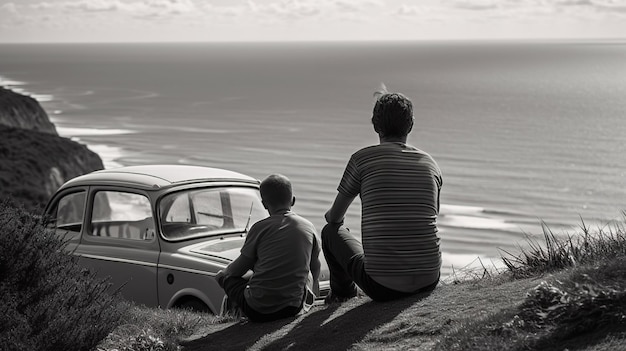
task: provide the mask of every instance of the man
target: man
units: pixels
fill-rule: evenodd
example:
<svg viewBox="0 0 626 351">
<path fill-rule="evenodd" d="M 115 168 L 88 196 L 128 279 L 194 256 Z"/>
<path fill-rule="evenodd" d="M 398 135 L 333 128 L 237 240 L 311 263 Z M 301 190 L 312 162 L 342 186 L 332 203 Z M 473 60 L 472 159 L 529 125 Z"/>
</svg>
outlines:
<svg viewBox="0 0 626 351">
<path fill-rule="evenodd" d="M 309 290 L 319 294 L 319 285 L 318 281 L 320 272 L 319 247 L 314 226 L 310 222 L 291 211 L 295 201 L 289 179 L 282 175 L 275 174 L 269 176 L 260 183 L 260 191 L 263 204 L 271 216 L 254 224 L 249 231 L 239 257 L 217 274 L 216 279 L 225 291 L 230 302 L 235 304 L 252 322 L 264 322 L 297 315 L 302 309 Z M 243 276 L 252 269 L 252 275 L 249 280 Z"/>
<path fill-rule="evenodd" d="M 379 137 L 380 144 L 363 148 L 352 155 L 346 167 L 338 188 L 338 193 L 331 207 L 325 215 L 327 223 L 322 232 L 322 248 L 330 270 L 331 292 L 324 301 L 328 303 L 344 301 L 357 295 L 357 284 L 362 291 L 375 301 L 387 301 L 434 289 L 439 281 L 441 264 L 441 256 L 436 221 L 439 210 L 439 196 L 442 183 L 442 174 L 437 164 L 430 155 L 406 143 L 414 123 L 412 102 L 403 95 L 384 91 L 379 96 L 373 110 L 372 124 Z M 357 194 L 362 198 L 362 242 L 358 241 L 343 225 L 345 213 Z"/>
</svg>

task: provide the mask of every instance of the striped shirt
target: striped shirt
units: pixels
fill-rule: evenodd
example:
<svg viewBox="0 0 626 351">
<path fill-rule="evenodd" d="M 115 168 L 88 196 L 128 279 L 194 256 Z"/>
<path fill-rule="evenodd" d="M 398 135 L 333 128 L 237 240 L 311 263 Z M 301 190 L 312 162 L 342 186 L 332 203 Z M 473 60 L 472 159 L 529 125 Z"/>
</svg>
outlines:
<svg viewBox="0 0 626 351">
<path fill-rule="evenodd" d="M 439 210 L 439 195 L 442 184 L 442 176 L 438 165 L 430 155 L 412 146 L 399 142 L 388 142 L 364 148 L 352 154 L 338 188 L 339 192 L 346 196 L 353 197 L 360 195 L 362 204 L 362 241 L 365 258 L 365 270 L 375 280 L 388 287 L 403 291 L 410 291 L 417 286 L 421 287 L 430 284 L 438 277 L 441 264 L 438 230 L 436 222 Z M 436 277 L 428 282 L 421 281 L 415 277 Z"/>
</svg>

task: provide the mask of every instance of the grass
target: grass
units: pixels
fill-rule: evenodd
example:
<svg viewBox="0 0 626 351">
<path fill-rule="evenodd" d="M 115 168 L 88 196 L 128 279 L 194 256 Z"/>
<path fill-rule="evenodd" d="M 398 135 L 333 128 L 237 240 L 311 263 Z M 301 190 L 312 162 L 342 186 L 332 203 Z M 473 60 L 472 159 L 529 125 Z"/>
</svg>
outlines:
<svg viewBox="0 0 626 351">
<path fill-rule="evenodd" d="M 528 237 L 529 249 L 523 250 L 521 255 L 515 256 L 507 252 L 501 259 L 515 278 L 531 276 L 535 275 L 587 264 L 591 264 L 600 261 L 626 255 L 626 231 L 624 227 L 624 222 L 614 222 L 592 231 L 581 218 L 580 234 L 567 234 L 565 238 L 559 238 L 544 224 L 542 225 L 544 242 L 543 244 Z M 626 220 L 626 213 L 622 213 L 625 220 Z"/>
<path fill-rule="evenodd" d="M 98 344 L 97 351 L 110 351 L 114 350 L 125 351 L 137 351 L 144 350 L 163 351 L 180 350 L 179 341 L 186 337 L 190 337 L 203 326 L 219 324 L 224 319 L 205 313 L 194 312 L 189 310 L 150 308 L 136 305 L 130 302 L 123 302 L 125 312 L 116 329 Z"/>
<path fill-rule="evenodd" d="M 343 304 L 317 305 L 306 315 L 274 322 L 258 324 L 239 320 L 223 319 L 186 311 L 165 310 L 130 307 L 130 317 L 100 345 L 100 350 L 174 350 L 181 346 L 184 351 L 212 349 L 227 350 L 311 350 L 324 349 L 345 350 L 555 350 L 572 349 L 593 351 L 604 350 L 626 350 L 626 231 L 622 222 L 616 222 L 593 230 L 582 223 L 579 234 L 557 236 L 544 225 L 543 240 L 529 240 L 529 246 L 518 255 L 503 253 L 504 271 L 494 272 L 486 269 L 462 271 L 444 282 L 432 293 L 385 303 L 377 303 L 362 295 Z M 165 348 L 129 348 L 150 336 L 163 342 Z"/>
</svg>

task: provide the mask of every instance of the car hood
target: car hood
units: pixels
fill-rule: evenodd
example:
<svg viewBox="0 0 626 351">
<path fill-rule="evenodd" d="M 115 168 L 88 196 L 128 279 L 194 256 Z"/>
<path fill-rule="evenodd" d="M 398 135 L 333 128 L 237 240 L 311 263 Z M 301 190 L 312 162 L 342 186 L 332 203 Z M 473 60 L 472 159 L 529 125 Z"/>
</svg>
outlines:
<svg viewBox="0 0 626 351">
<path fill-rule="evenodd" d="M 213 240 L 205 241 L 203 243 L 194 245 L 188 249 L 190 252 L 211 258 L 219 258 L 231 261 L 235 260 L 240 255 L 240 250 L 244 243 L 245 237 L 238 236 L 236 237 L 227 238 L 225 237 L 217 238 Z"/>
</svg>

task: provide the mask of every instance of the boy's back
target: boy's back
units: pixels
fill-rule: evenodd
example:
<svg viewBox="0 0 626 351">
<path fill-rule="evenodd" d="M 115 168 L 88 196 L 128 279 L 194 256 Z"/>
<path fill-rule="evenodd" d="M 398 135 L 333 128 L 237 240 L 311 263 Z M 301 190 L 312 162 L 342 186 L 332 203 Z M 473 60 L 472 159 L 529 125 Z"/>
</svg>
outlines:
<svg viewBox="0 0 626 351">
<path fill-rule="evenodd" d="M 320 250 L 314 226 L 307 220 L 290 211 L 295 202 L 290 181 L 283 175 L 273 174 L 262 181 L 259 188 L 263 205 L 271 216 L 253 225 L 241 250 L 241 254 L 222 271 L 218 272 L 215 278 L 219 285 L 223 287 L 230 301 L 237 307 L 252 321 L 259 322 L 270 321 L 296 315 L 302 310 L 307 310 L 307 306 L 303 303 L 307 295 L 307 282 L 311 282 L 313 292 L 317 292 L 320 267 L 319 254 Z M 247 275 L 248 270 L 254 271 L 248 280 Z"/>
<path fill-rule="evenodd" d="M 315 227 L 307 220 L 291 211 L 284 211 L 273 215 L 256 223 L 250 230 L 245 243 L 241 250 L 242 255 L 254 260 L 253 274 L 245 292 L 246 301 L 252 308 L 262 313 L 272 313 L 288 306 L 297 307 L 301 305 L 307 282 L 311 280 L 309 276 L 309 268 L 312 255 L 318 256 L 320 249 L 317 241 Z"/>
</svg>

